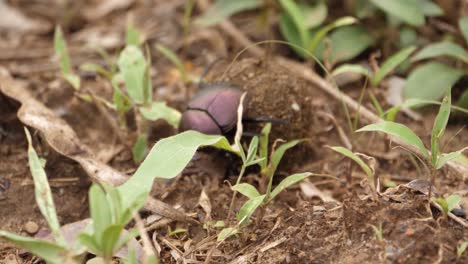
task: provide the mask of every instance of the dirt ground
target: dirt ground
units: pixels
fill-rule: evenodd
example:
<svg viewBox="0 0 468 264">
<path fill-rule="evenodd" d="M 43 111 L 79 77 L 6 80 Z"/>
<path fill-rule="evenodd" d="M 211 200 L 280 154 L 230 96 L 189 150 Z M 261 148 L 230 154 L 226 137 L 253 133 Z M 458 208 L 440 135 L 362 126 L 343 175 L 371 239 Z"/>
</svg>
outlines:
<svg viewBox="0 0 468 264">
<path fill-rule="evenodd" d="M 268 57 L 256 58 L 246 53 L 225 72 L 231 60 L 242 47 L 231 35 L 216 28 L 195 29 L 186 37 L 182 24 L 184 1 L 119 1 L 128 4 L 114 7 L 109 11 L 96 8 L 98 1 L 70 1 L 72 6 L 66 9 L 55 1 L 9 1 L 32 19 L 29 33 L 17 34 L 19 29 L 0 33 L 0 71 L 11 76 L 17 84 L 70 126 L 85 149 L 92 153 L 96 159 L 129 176 L 139 167 L 132 159 L 131 146 L 136 137 L 131 124 L 125 142 L 119 142 L 115 132 L 95 105 L 78 98 L 71 86 L 64 81 L 53 57 L 53 24 L 61 23 L 65 31 L 73 63 L 77 66 L 85 62 L 105 63 L 98 55 L 96 47 L 101 46 L 110 54 L 116 54 L 124 46 L 126 19 L 130 15 L 145 40 L 152 56 L 152 75 L 156 98 L 182 111 L 190 98 L 199 88 L 196 84 L 185 85 L 175 67 L 153 47 L 157 43 L 171 47 L 184 61 L 191 74 L 199 76 L 217 58 L 231 58 L 214 66 L 205 79 L 205 83 L 232 82 L 247 91 L 246 112 L 247 117 L 264 117 L 288 120 L 288 123 L 274 124 L 270 139 L 285 139 L 310 138 L 306 142 L 287 153 L 278 173 L 277 180 L 291 173 L 308 171 L 337 177 L 313 177 L 281 193 L 276 200 L 265 208 L 262 221 L 255 214 L 251 224 L 240 234 L 217 246 L 215 234 L 220 230 L 205 225 L 210 221 L 225 220 L 232 194 L 228 183 L 234 185 L 241 162 L 220 151 L 207 149 L 198 152 L 184 172 L 174 180 L 154 182 L 152 196 L 180 210 L 201 224 L 188 223 L 159 217 L 145 211 L 141 215 L 163 263 L 266 263 L 468 263 L 468 253 L 457 259 L 456 246 L 468 238 L 468 231 L 458 221 L 443 216 L 437 208 L 429 205 L 426 189 L 408 185 L 413 179 L 428 180 L 428 174 L 418 166 L 412 155 L 376 134 L 350 133 L 342 103 L 289 70 L 278 65 Z M 18 111 L 20 106 L 17 98 L 12 98 L 0 91 L 0 229 L 31 236 L 26 227 L 33 222 L 43 231 L 47 226 L 35 202 L 33 182 L 28 168 L 27 143 Z M 50 146 L 41 133 L 37 132 L 32 134 L 34 145 L 40 156 L 47 160 L 46 168 L 61 224 L 72 223 L 89 217 L 87 194 L 93 178 L 79 164 Z M 383 186 L 382 195 L 374 201 L 365 174 L 351 165 L 350 161 L 331 151 L 327 146 L 345 145 L 350 141 L 354 150 L 376 158 L 375 171 Z M 435 186 L 439 195 L 458 193 L 463 196 L 462 211 L 468 211 L 468 173 L 445 168 L 436 175 Z M 465 117 L 450 120 L 446 135 L 446 152 L 468 145 L 468 132 Z M 396 120 L 414 129 L 428 144 L 433 121 L 438 109 L 429 107 L 420 112 L 424 119 L 416 121 L 401 113 Z M 0 240 L 0 263 L 37 263 L 37 259 L 25 251 Z M 82 78 L 83 86 L 104 98 L 112 99 L 112 88 L 105 79 L 88 72 L 78 71 Z M 151 142 L 175 134 L 175 130 L 161 120 L 151 124 Z M 254 42 L 269 32 L 246 30 L 247 17 L 240 17 L 235 24 Z M 342 87 L 344 92 L 357 101 L 363 84 L 361 80 Z M 255 186 L 265 187 L 257 169 L 251 169 L 244 180 Z M 372 227 L 382 225 L 383 240 L 377 239 Z M 257 124 L 245 124 L 246 131 L 258 132 L 262 127 Z M 296 58 L 281 46 L 271 52 Z M 207 213 L 201 201 L 208 197 L 211 213 Z M 187 232 L 171 236 L 169 230 L 184 228 Z M 385 103 L 385 91 L 376 91 L 377 98 Z M 234 206 L 236 211 L 241 207 L 245 199 L 240 197 Z M 363 106 L 373 109 L 369 99 L 365 98 Z M 467 214 L 457 218 L 467 225 Z"/>
</svg>

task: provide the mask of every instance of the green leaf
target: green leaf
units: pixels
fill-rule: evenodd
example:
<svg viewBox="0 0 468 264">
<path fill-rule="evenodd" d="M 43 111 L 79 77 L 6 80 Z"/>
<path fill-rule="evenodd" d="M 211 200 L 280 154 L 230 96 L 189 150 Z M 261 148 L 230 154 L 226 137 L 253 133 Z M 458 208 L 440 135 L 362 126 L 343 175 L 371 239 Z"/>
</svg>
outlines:
<svg viewBox="0 0 468 264">
<path fill-rule="evenodd" d="M 99 244 L 92 235 L 86 233 L 82 233 L 78 235 L 78 241 L 87 248 L 88 251 L 94 254 L 98 255 L 102 255 L 102 253 L 101 248 Z"/>
<path fill-rule="evenodd" d="M 439 109 L 439 111 L 434 122 L 434 124 L 431 135 L 431 145 L 432 163 L 435 167 L 437 160 L 439 153 L 439 141 L 443 134 L 448 123 L 451 107 L 451 94 L 449 89 L 449 93 L 445 96 Z"/>
<path fill-rule="evenodd" d="M 392 71 L 399 65 L 405 61 L 413 52 L 416 48 L 414 47 L 409 47 L 402 50 L 391 56 L 385 61 L 377 72 L 376 72 L 371 81 L 374 86 L 376 86 Z"/>
<path fill-rule="evenodd" d="M 270 179 L 274 174 L 279 164 L 279 163 L 287 150 L 291 148 L 304 141 L 306 140 L 294 140 L 287 143 L 285 143 L 281 145 L 277 148 L 274 151 L 271 158 L 270 163 L 268 170 L 268 175 Z"/>
<path fill-rule="evenodd" d="M 458 22 L 460 30 L 465 39 L 465 40 L 468 45 L 468 17 L 465 16 L 465 17 L 460 18 L 460 20 Z"/>
<path fill-rule="evenodd" d="M 305 20 L 304 21 L 305 26 L 310 29 L 319 26 L 326 20 L 328 11 L 326 3 L 323 1 L 321 1 L 314 5 L 298 3 L 298 5 L 300 9 Z"/>
<path fill-rule="evenodd" d="M 465 241 L 461 243 L 461 244 L 457 246 L 457 256 L 460 258 L 463 254 L 468 246 L 468 241 Z"/>
<path fill-rule="evenodd" d="M 450 195 L 450 196 L 446 198 L 446 200 L 448 205 L 448 209 L 449 213 L 451 211 L 458 206 L 461 201 L 461 196 L 459 195 Z"/>
<path fill-rule="evenodd" d="M 246 158 L 246 162 L 244 163 L 251 163 L 255 158 L 257 153 L 258 145 L 259 140 L 257 136 L 254 136 L 251 141 L 249 145 L 249 147 Z"/>
<path fill-rule="evenodd" d="M 441 56 L 447 56 L 452 57 L 461 61 L 468 63 L 468 52 L 457 44 L 447 41 L 441 41 L 443 42 L 433 43 L 425 47 L 414 56 L 413 60 L 417 60 L 430 59 L 435 58 Z"/>
<path fill-rule="evenodd" d="M 85 63 L 80 65 L 80 69 L 84 71 L 95 72 L 100 74 L 110 81 L 112 80 L 112 74 L 102 66 L 98 64 L 92 63 Z"/>
<path fill-rule="evenodd" d="M 118 79 L 119 79 L 121 75 L 115 75 L 112 79 L 112 85 L 114 90 L 113 97 L 113 102 L 115 105 L 122 119 L 124 119 L 124 114 L 130 110 L 132 106 L 130 99 L 123 93 L 119 87 L 118 83 Z"/>
<path fill-rule="evenodd" d="M 231 187 L 231 190 L 236 191 L 249 198 L 250 199 L 260 196 L 260 194 L 255 187 L 247 183 L 241 183 Z"/>
<path fill-rule="evenodd" d="M 296 46 L 297 46 L 301 47 L 305 49 L 307 43 L 303 43 L 299 34 L 299 32 L 294 23 L 294 22 L 291 17 L 286 14 L 282 14 L 280 18 L 280 22 L 279 24 L 281 33 L 286 40 L 295 46 L 290 46 L 296 53 L 297 54 L 303 58 L 308 58 L 309 55 L 303 50 L 299 48 L 295 47 Z"/>
<path fill-rule="evenodd" d="M 430 0 L 419 0 L 421 3 L 422 10 L 425 16 L 440 16 L 444 15 L 444 11 L 436 4 L 434 3 Z"/>
<path fill-rule="evenodd" d="M 147 150 L 148 141 L 147 139 L 147 135 L 141 134 L 140 134 L 137 139 L 137 140 L 132 148 L 132 153 L 134 161 L 139 162 L 141 162 L 145 157 Z"/>
<path fill-rule="evenodd" d="M 140 34 L 138 30 L 135 27 L 133 23 L 129 22 L 128 24 L 127 22 L 126 35 L 126 45 L 129 46 L 133 45 L 138 47 L 140 44 Z"/>
<path fill-rule="evenodd" d="M 346 61 L 356 57 L 364 51 L 375 43 L 375 41 L 371 34 L 368 32 L 366 28 L 360 25 L 353 25 L 337 29 L 330 34 L 327 38 L 331 44 L 331 48 L 328 59 L 331 61 L 336 63 Z M 323 40 L 317 48 L 315 54 L 318 58 L 323 60 L 325 51 L 328 47 Z"/>
<path fill-rule="evenodd" d="M 263 0 L 238 0 L 234 1 L 230 0 L 217 0 L 203 15 L 195 20 L 195 23 L 201 26 L 209 26 L 214 25 L 222 21 L 232 15 L 239 12 L 244 11 L 255 9 L 263 5 Z"/>
<path fill-rule="evenodd" d="M 179 71 L 184 82 L 184 83 L 188 83 L 189 82 L 189 78 L 184 65 L 182 62 L 175 53 L 171 50 L 167 48 L 162 45 L 157 44 L 156 47 L 161 53 L 165 56 L 176 66 Z"/>
<path fill-rule="evenodd" d="M 332 71 L 331 75 L 334 76 L 336 76 L 343 73 L 350 72 L 360 74 L 369 77 L 371 76 L 371 72 L 366 67 L 356 64 L 343 64 Z"/>
<path fill-rule="evenodd" d="M 190 161 L 198 148 L 205 146 L 212 146 L 232 152 L 237 153 L 233 150 L 225 137 L 212 135 L 205 135 L 195 131 L 188 131 L 160 140 L 155 144 L 143 162 L 132 177 L 125 183 L 117 188 L 122 198 L 123 208 L 138 207 L 138 203 L 143 203 L 151 189 L 155 178 L 163 178 L 168 179 L 177 176 L 185 167 Z"/>
<path fill-rule="evenodd" d="M 308 177 L 313 175 L 312 173 L 308 172 L 304 173 L 300 173 L 291 175 L 282 180 L 278 185 L 271 193 L 269 197 L 267 202 L 272 200 L 281 192 L 285 189 L 294 184 L 299 182 Z"/>
<path fill-rule="evenodd" d="M 62 233 L 61 234 L 60 226 L 57 215 L 53 199 L 52 194 L 48 181 L 46 173 L 38 156 L 32 145 L 32 141 L 31 136 L 28 129 L 24 127 L 28 143 L 28 154 L 29 166 L 32 177 L 34 182 L 36 202 L 42 214 L 46 220 L 58 245 L 66 247 L 66 243 Z"/>
<path fill-rule="evenodd" d="M 390 0 L 392 1 L 384 0 L 370 0 L 373 4 L 385 12 L 391 15 L 396 17 L 412 26 L 420 26 L 424 25 L 425 21 L 423 10 L 419 2 L 414 0 Z"/>
<path fill-rule="evenodd" d="M 410 129 L 406 126 L 401 124 L 388 121 L 385 121 L 380 123 L 368 125 L 356 131 L 358 132 L 373 131 L 385 132 L 384 133 L 398 137 L 405 142 L 419 149 L 423 153 L 425 157 L 429 157 L 429 153 L 420 138 Z"/>
<path fill-rule="evenodd" d="M 101 242 L 103 256 L 112 257 L 118 249 L 116 246 L 118 242 L 123 229 L 123 226 L 114 224 L 106 227 L 106 229 L 104 230 Z"/>
<path fill-rule="evenodd" d="M 465 90 L 459 98 L 456 104 L 457 106 L 466 110 L 468 110 L 468 90 L 466 87 Z"/>
<path fill-rule="evenodd" d="M 446 200 L 447 199 L 441 198 L 433 198 L 434 201 L 442 207 L 444 214 L 447 214 L 449 212 L 448 208 L 448 204 Z"/>
<path fill-rule="evenodd" d="M 178 128 L 181 116 L 181 113 L 175 109 L 171 107 L 167 106 L 165 102 L 152 102 L 151 105 L 138 108 L 143 116 L 144 117 L 149 120 L 154 121 L 159 120 L 157 119 L 162 119 L 166 120 L 169 124 L 176 128 Z"/>
<path fill-rule="evenodd" d="M 148 89 L 147 78 L 146 79 L 148 64 L 143 54 L 140 49 L 133 45 L 131 46 L 127 46 L 121 53 L 118 60 L 118 65 L 123 77 L 128 94 L 135 103 L 140 104 L 146 104 L 150 102 L 152 98 L 152 89 Z"/>
<path fill-rule="evenodd" d="M 75 75 L 73 72 L 68 51 L 67 45 L 63 36 L 61 28 L 58 25 L 55 30 L 54 39 L 54 47 L 55 53 L 59 60 L 60 67 L 63 77 L 72 85 L 75 90 L 79 90 L 80 86 L 80 80 L 79 76 Z"/>
<path fill-rule="evenodd" d="M 352 152 L 348 149 L 343 147 L 337 146 L 333 147 L 329 147 L 333 150 L 351 159 L 356 162 L 366 174 L 368 177 L 368 178 L 372 179 L 373 178 L 373 174 L 372 170 L 359 156 Z"/>
<path fill-rule="evenodd" d="M 304 23 L 305 19 L 301 11 L 301 10 L 295 2 L 291 0 L 279 0 L 279 2 L 284 11 L 284 14 L 289 18 L 292 23 L 289 23 L 289 27 L 293 25 L 297 33 L 299 46 L 306 48 L 309 42 L 310 37 L 307 29 Z"/>
<path fill-rule="evenodd" d="M 460 150 L 448 153 L 444 153 L 440 155 L 437 159 L 435 166 L 435 167 L 437 170 L 443 167 L 448 161 L 455 160 L 462 156 L 464 151 L 468 149 L 468 147 L 466 147 Z"/>
<path fill-rule="evenodd" d="M 256 210 L 263 202 L 265 197 L 265 195 L 261 195 L 248 200 L 240 209 L 237 215 L 237 219 L 240 226 L 246 224 L 252 215 Z"/>
<path fill-rule="evenodd" d="M 448 89 L 454 85 L 463 75 L 463 71 L 455 69 L 447 65 L 435 62 L 431 62 L 420 66 L 413 70 L 409 76 L 403 91 L 403 95 L 405 99 L 414 98 L 429 100 L 437 100 L 441 99 Z"/>
<path fill-rule="evenodd" d="M 112 224 L 114 219 L 112 213 L 109 202 L 103 189 L 97 184 L 93 184 L 89 191 L 89 199 L 90 213 L 93 223 L 92 221 L 95 239 L 99 243 L 98 246 L 102 247 L 103 245 L 99 242 L 103 240 L 103 234 L 106 228 Z"/>
<path fill-rule="evenodd" d="M 221 230 L 217 237 L 217 240 L 218 242 L 223 241 L 229 237 L 234 235 L 238 233 L 238 229 L 237 228 L 229 227 L 230 228 L 225 228 Z"/>
<path fill-rule="evenodd" d="M 261 135 L 259 141 L 259 156 L 262 161 L 260 162 L 260 166 L 263 171 L 267 166 L 268 160 L 268 150 L 269 136 L 271 129 L 271 123 L 267 123 L 263 128 L 261 132 Z"/>
<path fill-rule="evenodd" d="M 307 48 L 310 52 L 314 53 L 320 43 L 327 34 L 332 30 L 336 28 L 350 25 L 355 23 L 358 21 L 353 17 L 343 17 L 338 19 L 332 23 L 326 26 L 325 26 L 315 33 L 307 47 Z"/>
<path fill-rule="evenodd" d="M 65 247 L 55 243 L 49 242 L 27 237 L 20 236 L 12 233 L 0 230 L 0 236 L 17 245 L 25 249 L 33 254 L 38 256 L 43 259 L 49 263 L 55 263 L 59 264 L 62 263 L 66 263 L 67 250 Z"/>
</svg>

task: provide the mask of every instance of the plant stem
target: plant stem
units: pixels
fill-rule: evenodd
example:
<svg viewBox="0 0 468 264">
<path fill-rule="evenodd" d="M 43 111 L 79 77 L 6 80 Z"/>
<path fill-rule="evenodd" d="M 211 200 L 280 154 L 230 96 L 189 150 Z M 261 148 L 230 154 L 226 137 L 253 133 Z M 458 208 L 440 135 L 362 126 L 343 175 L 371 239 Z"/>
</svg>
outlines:
<svg viewBox="0 0 468 264">
<path fill-rule="evenodd" d="M 435 168 L 433 167 L 431 167 L 430 184 L 428 193 L 429 203 L 431 200 L 432 190 L 433 184 L 434 186 L 435 176 L 436 172 L 437 172 Z"/>
<path fill-rule="evenodd" d="M 234 191 L 230 204 L 227 217 L 227 221 L 230 219 L 234 203 L 236 198 L 237 192 L 238 191 Z M 244 163 L 241 168 L 241 170 L 236 182 L 236 185 L 240 183 L 240 181 L 243 176 L 245 172 L 246 167 Z"/>
</svg>

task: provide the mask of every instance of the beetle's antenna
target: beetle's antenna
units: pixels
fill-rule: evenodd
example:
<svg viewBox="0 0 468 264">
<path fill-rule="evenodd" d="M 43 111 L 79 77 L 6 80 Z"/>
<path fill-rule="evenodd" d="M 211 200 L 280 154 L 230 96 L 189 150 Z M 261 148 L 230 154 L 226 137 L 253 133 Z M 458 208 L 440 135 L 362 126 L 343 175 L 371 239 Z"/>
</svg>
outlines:
<svg viewBox="0 0 468 264">
<path fill-rule="evenodd" d="M 217 58 L 206 67 L 200 78 L 198 85 L 198 90 L 202 89 L 206 83 L 205 84 L 204 79 L 206 76 L 217 63 L 223 60 L 226 60 L 226 58 Z"/>
</svg>

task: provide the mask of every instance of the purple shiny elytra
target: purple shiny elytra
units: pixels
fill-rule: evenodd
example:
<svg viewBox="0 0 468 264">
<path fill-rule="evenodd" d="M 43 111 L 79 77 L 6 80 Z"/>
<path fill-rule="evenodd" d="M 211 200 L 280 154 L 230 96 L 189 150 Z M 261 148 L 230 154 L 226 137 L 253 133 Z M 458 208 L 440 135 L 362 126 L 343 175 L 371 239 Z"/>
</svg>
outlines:
<svg viewBox="0 0 468 264">
<path fill-rule="evenodd" d="M 186 110 L 182 115 L 179 127 L 180 131 L 195 130 L 205 134 L 224 134 L 229 132 L 236 126 L 237 120 L 237 110 L 243 91 L 234 85 L 226 83 L 219 83 L 210 85 L 202 90 L 190 101 Z"/>
</svg>

